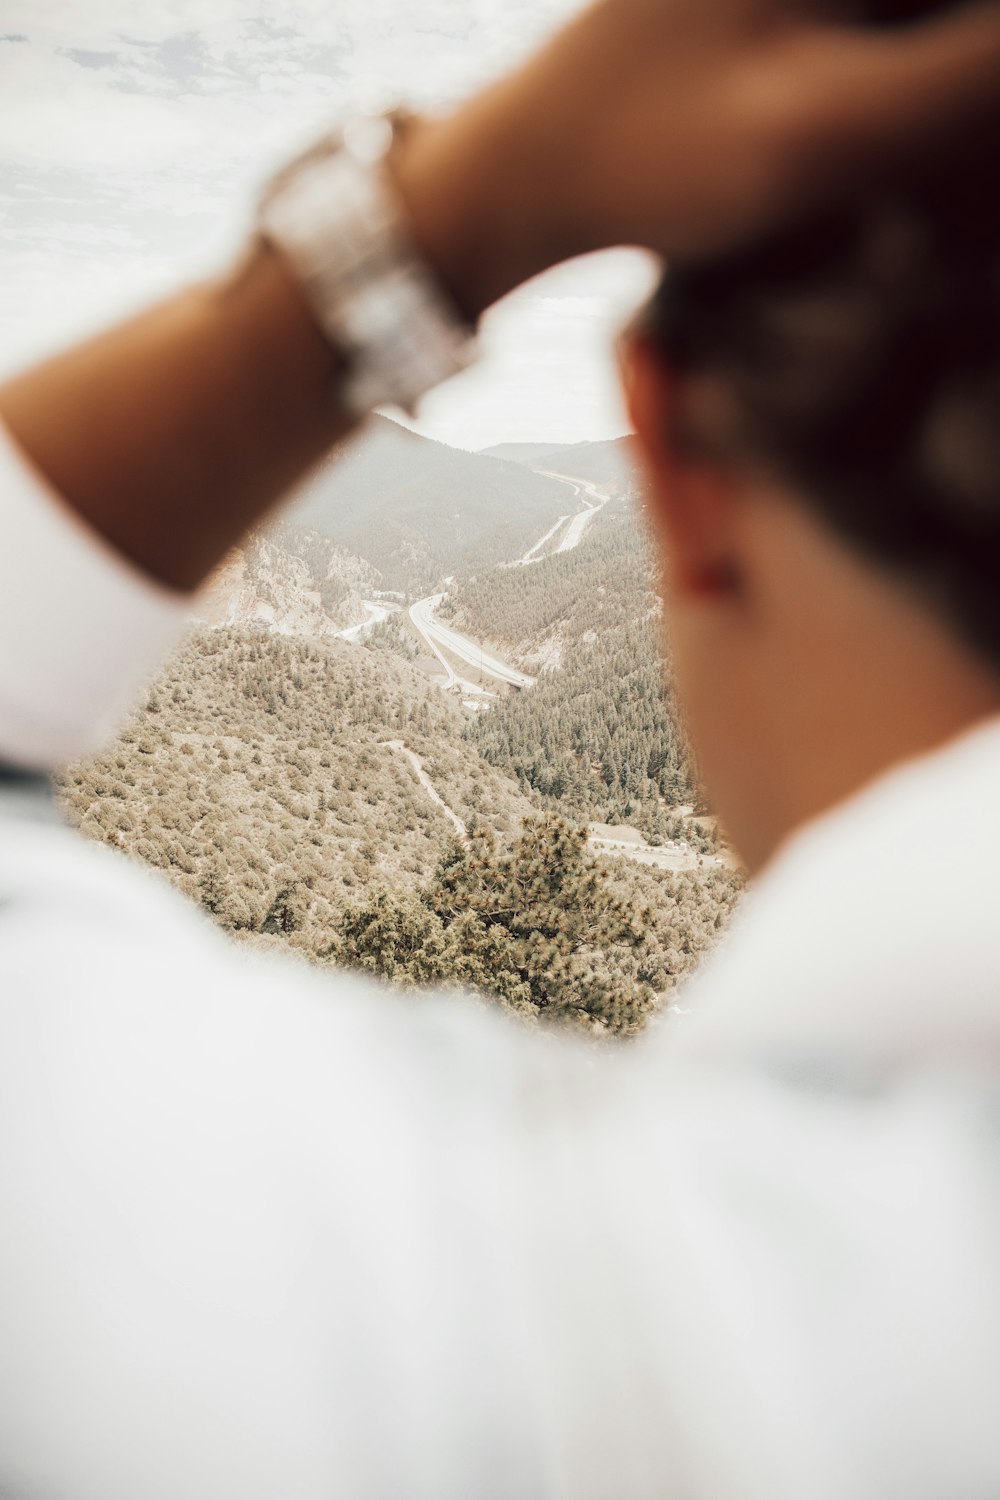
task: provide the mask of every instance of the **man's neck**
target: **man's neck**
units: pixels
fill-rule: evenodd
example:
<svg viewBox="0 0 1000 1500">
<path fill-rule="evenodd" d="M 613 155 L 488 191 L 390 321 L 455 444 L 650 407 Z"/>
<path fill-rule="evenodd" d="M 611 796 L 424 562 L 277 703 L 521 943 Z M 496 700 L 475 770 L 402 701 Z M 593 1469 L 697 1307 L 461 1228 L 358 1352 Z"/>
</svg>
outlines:
<svg viewBox="0 0 1000 1500">
<path fill-rule="evenodd" d="M 798 827 L 823 815 L 898 764 L 936 750 L 1000 710 L 1000 670 L 964 643 L 956 632 L 919 599 L 845 550 L 831 564 L 828 556 L 779 599 L 777 608 L 788 612 L 774 636 L 781 643 L 765 671 L 771 761 L 761 772 L 770 784 L 759 789 L 759 810 L 750 820 L 744 853 L 751 868 L 760 868 Z"/>
</svg>

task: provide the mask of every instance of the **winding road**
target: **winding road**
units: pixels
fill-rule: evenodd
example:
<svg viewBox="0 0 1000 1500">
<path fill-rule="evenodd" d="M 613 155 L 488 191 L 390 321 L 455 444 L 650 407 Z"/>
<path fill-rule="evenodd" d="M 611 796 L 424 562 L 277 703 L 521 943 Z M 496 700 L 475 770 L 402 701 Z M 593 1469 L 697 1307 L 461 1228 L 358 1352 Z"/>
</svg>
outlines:
<svg viewBox="0 0 1000 1500">
<path fill-rule="evenodd" d="M 443 666 L 447 677 L 446 687 L 458 685 L 464 690 L 481 694 L 482 688 L 459 677 L 442 652 L 446 650 L 460 661 L 479 669 L 484 674 L 518 688 L 533 686 L 535 679 L 484 651 L 478 643 L 463 636 L 437 619 L 434 612 L 446 595 L 439 593 L 418 601 L 409 608 L 410 620 Z"/>
<path fill-rule="evenodd" d="M 539 470 L 538 472 L 571 486 L 583 509 L 572 517 L 564 535 L 555 551 L 557 555 L 573 550 L 578 546 L 595 515 L 607 504 L 610 497 L 602 494 L 593 483 L 551 471 Z"/>
<path fill-rule="evenodd" d="M 520 689 L 531 687 L 536 679 L 487 653 L 479 644 L 440 622 L 435 613 L 446 596 L 442 592 L 418 601 L 410 607 L 409 613 L 412 624 L 440 662 L 445 674 L 445 690 L 457 688 L 465 694 L 482 699 L 484 690 L 478 685 L 458 676 L 444 652 L 477 669 L 480 673 Z M 543 474 L 571 487 L 582 508 L 573 517 L 562 517 L 512 566 L 526 566 L 541 560 L 542 550 L 568 521 L 564 535 L 552 555 L 572 551 L 579 545 L 590 523 L 611 497 L 601 493 L 592 482 L 551 471 L 538 470 Z"/>
<path fill-rule="evenodd" d="M 543 556 L 542 550 L 568 521 L 565 532 L 559 544 L 549 556 L 574 550 L 579 544 L 588 526 L 596 514 L 608 501 L 610 497 L 600 493 L 592 483 L 553 471 L 537 470 L 540 474 L 571 486 L 582 509 L 572 516 L 562 516 L 518 561 L 503 566 L 523 567 L 541 561 Z"/>
<path fill-rule="evenodd" d="M 375 624 L 385 620 L 389 615 L 389 610 L 383 606 L 364 599 L 364 605 L 369 616 L 363 621 L 338 633 L 341 638 L 351 641 L 356 640 L 360 634 Z"/>
<path fill-rule="evenodd" d="M 458 675 L 445 653 L 460 662 L 477 669 L 480 676 L 486 676 L 520 690 L 532 686 L 536 679 L 485 651 L 479 643 L 464 636 L 438 619 L 435 612 L 446 596 L 443 592 L 416 601 L 409 609 L 410 621 L 443 668 L 445 690 L 457 690 L 470 699 L 470 707 L 485 707 L 485 700 L 495 696 L 482 686 Z M 570 552 L 579 545 L 589 525 L 610 497 L 601 493 L 592 482 L 551 471 L 537 470 L 541 474 L 570 486 L 582 508 L 574 515 L 561 517 L 516 563 L 501 566 L 527 566 L 547 556 Z M 355 641 L 373 624 L 388 617 L 389 612 L 384 606 L 365 599 L 367 620 L 338 633 L 345 639 Z M 543 549 L 555 538 L 564 526 L 564 534 L 552 553 L 543 553 Z"/>
</svg>

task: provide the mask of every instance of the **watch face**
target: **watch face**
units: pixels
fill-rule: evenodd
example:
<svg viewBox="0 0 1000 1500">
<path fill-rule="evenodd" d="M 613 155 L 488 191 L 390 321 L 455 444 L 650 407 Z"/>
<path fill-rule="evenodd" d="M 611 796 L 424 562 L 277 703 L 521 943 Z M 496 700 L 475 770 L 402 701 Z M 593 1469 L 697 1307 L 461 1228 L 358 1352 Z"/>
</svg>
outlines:
<svg viewBox="0 0 1000 1500">
<path fill-rule="evenodd" d="M 405 207 L 383 163 L 398 128 L 404 128 L 408 118 L 401 110 L 390 115 L 354 116 L 337 135 L 326 137 L 276 177 L 262 200 L 259 223 L 265 238 L 282 253 L 300 283 L 321 329 L 346 361 L 340 384 L 340 398 L 353 414 L 361 414 L 390 403 L 410 413 L 424 392 L 466 367 L 474 356 L 474 335 L 409 236 Z"/>
</svg>

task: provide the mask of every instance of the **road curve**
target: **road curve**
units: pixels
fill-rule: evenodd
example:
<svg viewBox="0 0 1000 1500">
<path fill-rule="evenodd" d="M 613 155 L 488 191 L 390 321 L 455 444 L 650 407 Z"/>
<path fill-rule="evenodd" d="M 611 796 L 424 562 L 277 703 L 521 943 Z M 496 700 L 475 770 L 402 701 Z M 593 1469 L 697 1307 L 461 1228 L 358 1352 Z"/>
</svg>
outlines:
<svg viewBox="0 0 1000 1500">
<path fill-rule="evenodd" d="M 439 593 L 418 601 L 409 608 L 409 615 L 412 623 L 441 665 L 445 675 L 445 689 L 457 688 L 466 693 L 482 696 L 483 688 L 458 676 L 444 652 L 479 670 L 483 674 L 521 689 L 532 686 L 536 679 L 485 652 L 479 644 L 442 623 L 434 614 L 446 595 Z M 590 522 L 611 497 L 601 493 L 592 482 L 551 471 L 537 470 L 545 475 L 571 487 L 582 508 L 570 521 L 555 553 L 571 552 L 580 543 Z M 512 566 L 524 566 L 541 559 L 535 556 L 556 535 L 568 518 L 562 517 Z"/>
<path fill-rule="evenodd" d="M 584 508 L 573 517 L 553 555 L 572 551 L 578 546 L 595 515 L 607 504 L 610 497 L 601 493 L 593 483 L 554 471 L 538 470 L 541 474 L 570 485 L 574 490 L 576 496 Z"/>
<path fill-rule="evenodd" d="M 418 601 L 409 608 L 410 620 L 442 664 L 448 677 L 447 687 L 458 684 L 479 692 L 475 684 L 463 683 L 442 654 L 446 650 L 461 661 L 481 670 L 485 674 L 519 688 L 532 686 L 535 679 L 485 652 L 479 644 L 461 635 L 438 620 L 434 612 L 445 596 L 439 593 Z"/>
<path fill-rule="evenodd" d="M 387 619 L 390 613 L 384 606 L 365 600 L 364 605 L 367 612 L 367 617 L 364 621 L 337 633 L 341 638 L 351 641 L 356 640 L 359 635 L 373 625 Z"/>
</svg>

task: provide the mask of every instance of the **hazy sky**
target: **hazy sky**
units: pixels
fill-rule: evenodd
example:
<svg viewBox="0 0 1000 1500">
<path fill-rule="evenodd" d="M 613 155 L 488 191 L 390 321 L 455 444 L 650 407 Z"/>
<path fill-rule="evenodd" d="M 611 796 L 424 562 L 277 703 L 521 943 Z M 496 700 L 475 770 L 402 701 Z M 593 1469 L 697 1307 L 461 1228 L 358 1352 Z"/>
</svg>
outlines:
<svg viewBox="0 0 1000 1500">
<path fill-rule="evenodd" d="M 7 369 L 217 264 L 237 242 L 259 180 L 268 167 L 354 103 L 401 99 L 429 108 L 445 105 L 507 66 L 576 7 L 576 0 L 297 0 L 280 5 L 264 0 L 1 0 L 0 13 L 0 369 Z M 626 429 L 608 351 L 611 331 L 648 285 L 650 270 L 638 254 L 618 252 L 558 269 L 508 299 L 485 320 L 486 362 L 428 398 L 417 425 L 442 440 L 473 448 L 508 439 L 568 441 L 611 435 Z"/>
</svg>

